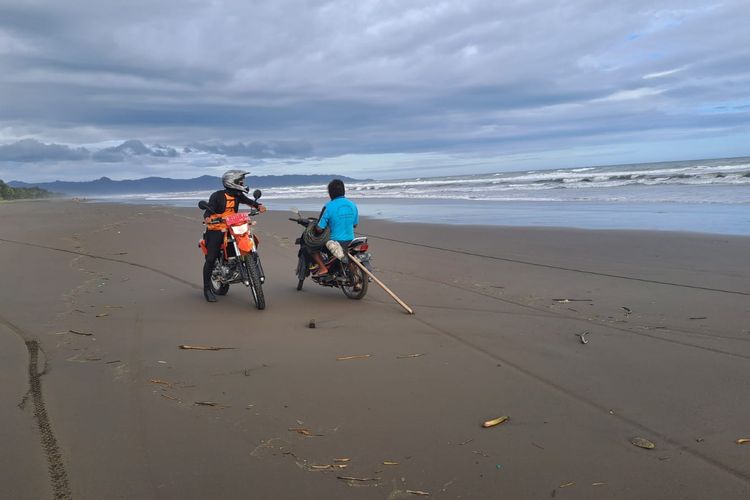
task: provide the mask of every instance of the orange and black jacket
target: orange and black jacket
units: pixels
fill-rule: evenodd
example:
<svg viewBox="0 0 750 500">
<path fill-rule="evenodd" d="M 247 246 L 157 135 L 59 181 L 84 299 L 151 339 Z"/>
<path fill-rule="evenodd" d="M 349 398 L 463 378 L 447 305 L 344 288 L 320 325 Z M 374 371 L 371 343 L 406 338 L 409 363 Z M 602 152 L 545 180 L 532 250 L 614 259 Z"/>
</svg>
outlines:
<svg viewBox="0 0 750 500">
<path fill-rule="evenodd" d="M 219 218 L 224 218 L 234 213 L 238 212 L 240 202 L 241 203 L 257 208 L 260 204 L 248 197 L 242 192 L 235 190 L 226 189 L 214 192 L 211 196 L 208 202 L 209 209 L 204 211 L 204 219 L 209 220 Z M 222 230 L 227 227 L 222 223 L 207 223 L 207 230 Z"/>
</svg>

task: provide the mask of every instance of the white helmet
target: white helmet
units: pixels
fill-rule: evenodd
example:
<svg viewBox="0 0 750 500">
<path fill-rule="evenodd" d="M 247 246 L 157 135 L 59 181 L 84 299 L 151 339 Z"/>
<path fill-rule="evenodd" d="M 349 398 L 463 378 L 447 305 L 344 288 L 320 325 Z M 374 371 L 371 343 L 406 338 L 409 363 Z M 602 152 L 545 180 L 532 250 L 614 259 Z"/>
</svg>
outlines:
<svg viewBox="0 0 750 500">
<path fill-rule="evenodd" d="M 240 170 L 228 170 L 223 174 L 222 178 L 222 182 L 225 188 L 237 190 L 247 193 L 250 188 L 244 185 L 244 177 L 250 173 L 246 171 Z"/>
</svg>

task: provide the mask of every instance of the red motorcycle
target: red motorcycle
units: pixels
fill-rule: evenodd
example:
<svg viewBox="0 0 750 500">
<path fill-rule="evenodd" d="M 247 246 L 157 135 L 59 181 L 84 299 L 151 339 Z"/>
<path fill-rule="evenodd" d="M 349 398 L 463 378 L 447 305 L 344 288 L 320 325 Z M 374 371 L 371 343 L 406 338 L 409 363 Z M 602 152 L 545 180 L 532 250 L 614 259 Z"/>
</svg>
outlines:
<svg viewBox="0 0 750 500">
<path fill-rule="evenodd" d="M 218 217 L 207 222 L 212 223 L 225 223 L 227 228 L 224 232 L 224 238 L 221 248 L 221 253 L 215 262 L 211 277 L 211 285 L 213 292 L 217 295 L 227 295 L 230 284 L 241 283 L 250 288 L 256 308 L 260 310 L 265 309 L 265 300 L 262 285 L 266 281 L 258 252 L 259 241 L 258 236 L 252 233 L 252 227 L 257 222 L 249 218 L 259 213 L 258 209 L 252 208 L 248 213 L 239 212 L 224 218 Z M 198 244 L 204 255 L 208 255 L 205 240 L 201 239 Z M 204 210 L 211 210 L 204 200 L 197 205 Z M 260 190 L 256 190 L 253 194 L 256 200 L 261 196 Z"/>
</svg>

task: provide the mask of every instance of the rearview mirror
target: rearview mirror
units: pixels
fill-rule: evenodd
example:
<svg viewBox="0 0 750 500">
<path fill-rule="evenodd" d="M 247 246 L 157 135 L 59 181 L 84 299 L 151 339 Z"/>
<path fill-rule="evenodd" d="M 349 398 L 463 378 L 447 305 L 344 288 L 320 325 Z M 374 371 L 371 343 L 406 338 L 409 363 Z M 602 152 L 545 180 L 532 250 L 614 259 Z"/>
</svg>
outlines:
<svg viewBox="0 0 750 500">
<path fill-rule="evenodd" d="M 198 203 L 198 207 L 204 210 L 206 210 L 208 209 L 208 205 L 206 201 L 202 200 Z"/>
<path fill-rule="evenodd" d="M 262 195 L 262 194 L 261 190 L 257 189 L 253 191 L 253 196 L 255 200 L 259 199 Z"/>
<path fill-rule="evenodd" d="M 295 207 L 290 207 L 290 211 L 291 211 L 295 214 L 296 214 L 298 218 L 301 218 L 301 215 L 299 209 Z"/>
</svg>

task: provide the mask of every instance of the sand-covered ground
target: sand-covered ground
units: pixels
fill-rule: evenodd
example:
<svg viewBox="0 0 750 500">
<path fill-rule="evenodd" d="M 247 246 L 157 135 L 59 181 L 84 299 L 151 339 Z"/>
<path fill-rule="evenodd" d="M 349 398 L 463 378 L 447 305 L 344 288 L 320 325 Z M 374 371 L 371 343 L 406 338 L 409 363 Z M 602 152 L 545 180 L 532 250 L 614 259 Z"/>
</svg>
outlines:
<svg viewBox="0 0 750 500">
<path fill-rule="evenodd" d="M 410 316 L 373 284 L 364 301 L 349 301 L 341 292 L 307 283 L 301 292 L 294 290 L 298 226 L 286 220 L 288 213 L 271 211 L 258 217 L 267 310 L 255 310 L 248 290 L 235 284 L 216 304 L 205 303 L 200 289 L 199 209 L 45 201 L 0 204 L 0 425 L 3 447 L 0 466 L 2 498 L 333 499 L 464 498 L 746 499 L 750 497 L 750 444 L 736 444 L 750 433 L 750 238 L 669 233 L 435 226 L 364 220 L 358 229 L 369 236 L 377 275 L 417 312 Z M 220 351 L 180 350 L 182 344 L 231 347 Z M 482 421 L 507 414 L 509 421 L 484 430 Z M 656 444 L 651 451 L 630 444 L 635 436 Z M 576 335 L 588 331 L 586 345 Z"/>
</svg>

